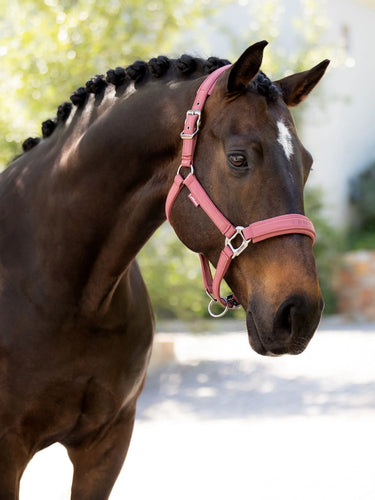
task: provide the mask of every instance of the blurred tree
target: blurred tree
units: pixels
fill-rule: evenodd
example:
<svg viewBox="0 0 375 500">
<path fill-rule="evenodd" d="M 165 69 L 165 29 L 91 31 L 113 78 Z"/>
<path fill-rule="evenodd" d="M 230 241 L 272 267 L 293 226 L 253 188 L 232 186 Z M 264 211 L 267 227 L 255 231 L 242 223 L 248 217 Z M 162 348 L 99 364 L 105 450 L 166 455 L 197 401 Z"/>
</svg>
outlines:
<svg viewBox="0 0 375 500">
<path fill-rule="evenodd" d="M 152 299 L 153 306 L 158 318 L 171 318 L 188 319 L 205 316 L 207 311 L 208 298 L 204 291 L 201 275 L 200 265 L 198 256 L 189 250 L 181 243 L 168 225 L 164 224 L 142 250 L 139 257 L 142 272 Z"/>
<path fill-rule="evenodd" d="M 375 186 L 375 162 L 372 162 L 363 170 L 352 178 L 350 183 L 349 196 L 353 215 L 349 223 L 347 234 L 347 245 L 349 249 L 362 249 L 375 250 L 375 198 L 374 194 Z"/>
<path fill-rule="evenodd" d="M 186 0 L 177 3 L 172 0 L 84 0 L 0 0 L 0 92 L 2 97 L 0 120 L 0 169 L 20 150 L 20 143 L 29 135 L 40 135 L 40 122 L 45 119 L 54 116 L 57 106 L 93 75 L 117 66 L 125 66 L 137 59 L 148 58 L 162 54 L 179 54 L 184 51 L 183 34 L 191 32 L 197 19 L 202 18 L 209 20 L 218 7 L 229 0 L 219 0 L 213 8 L 209 2 L 193 2 Z"/>
<path fill-rule="evenodd" d="M 208 317 L 207 307 L 210 300 L 205 292 L 198 255 L 188 250 L 178 239 L 169 225 L 163 224 L 139 254 L 139 259 L 144 277 L 158 318 L 176 318 L 185 320 L 197 318 Z M 222 281 L 221 288 L 222 295 L 226 296 L 232 293 L 226 283 Z M 230 314 L 231 318 L 244 316 L 241 309 L 236 312 L 232 310 Z M 222 309 L 219 304 L 215 310 L 221 313 Z"/>
<path fill-rule="evenodd" d="M 312 220 L 317 234 L 317 238 L 314 247 L 314 253 L 317 265 L 320 284 L 325 303 L 324 314 L 331 314 L 335 313 L 337 304 L 335 286 L 338 268 L 340 261 L 340 254 L 344 250 L 345 240 L 345 236 L 342 230 L 338 229 L 334 226 L 323 216 L 324 206 L 324 198 L 322 189 L 308 187 L 305 194 L 305 207 L 306 215 Z"/>
</svg>

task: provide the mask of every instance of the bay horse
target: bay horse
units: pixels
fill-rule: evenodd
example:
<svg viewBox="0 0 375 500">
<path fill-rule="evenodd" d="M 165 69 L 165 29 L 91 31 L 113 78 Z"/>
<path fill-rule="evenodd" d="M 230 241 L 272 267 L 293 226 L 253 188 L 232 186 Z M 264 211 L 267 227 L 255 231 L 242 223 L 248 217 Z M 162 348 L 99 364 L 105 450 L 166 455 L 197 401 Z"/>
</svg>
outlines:
<svg viewBox="0 0 375 500">
<path fill-rule="evenodd" d="M 216 306 L 233 307 L 240 305 L 245 309 L 250 345 L 261 355 L 297 354 L 304 350 L 318 325 L 323 307 L 312 246 L 315 233 L 309 220 L 304 215 L 303 190 L 313 159 L 300 142 L 288 107 L 297 105 L 309 94 L 325 72 L 328 60 L 307 71 L 272 82 L 260 69 L 266 41 L 251 45 L 232 66 L 218 57 L 205 60 L 185 55 L 173 60 L 163 56 L 107 72 L 107 77 L 97 76 L 71 95 L 71 102 L 59 106 L 56 119 L 42 123 L 43 139 L 26 139 L 23 152 L 0 176 L 0 419 L 0 500 L 18 499 L 20 477 L 34 453 L 57 441 L 66 447 L 74 468 L 71 499 L 107 500 L 127 454 L 135 416 L 137 399 L 143 388 L 153 340 L 154 321 L 150 301 L 135 258 L 138 252 L 165 219 L 165 201 L 170 222 L 183 243 L 201 256 L 206 286 Z M 226 298 L 218 296 L 223 276 L 236 295 Z M 212 279 L 208 262 L 217 268 L 218 279 Z"/>
</svg>

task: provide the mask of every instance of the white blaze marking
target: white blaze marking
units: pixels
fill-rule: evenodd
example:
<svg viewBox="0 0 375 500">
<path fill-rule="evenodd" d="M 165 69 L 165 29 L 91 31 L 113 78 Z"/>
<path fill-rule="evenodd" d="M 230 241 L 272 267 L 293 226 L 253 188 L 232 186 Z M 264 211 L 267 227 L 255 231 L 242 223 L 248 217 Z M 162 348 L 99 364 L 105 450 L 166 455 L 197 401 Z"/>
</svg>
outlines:
<svg viewBox="0 0 375 500">
<path fill-rule="evenodd" d="M 279 133 L 277 141 L 283 147 L 286 157 L 287 157 L 289 161 L 294 152 L 292 140 L 292 137 L 288 129 L 285 124 L 281 121 L 277 121 L 279 122 L 277 124 Z"/>
</svg>

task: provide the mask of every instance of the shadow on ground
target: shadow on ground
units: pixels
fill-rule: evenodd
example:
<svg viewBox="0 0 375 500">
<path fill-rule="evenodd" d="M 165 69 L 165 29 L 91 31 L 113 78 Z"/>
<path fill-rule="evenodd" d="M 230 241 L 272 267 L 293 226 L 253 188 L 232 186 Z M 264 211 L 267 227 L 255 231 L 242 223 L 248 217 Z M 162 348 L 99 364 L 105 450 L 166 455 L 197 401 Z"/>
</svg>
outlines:
<svg viewBox="0 0 375 500">
<path fill-rule="evenodd" d="M 251 416 L 278 417 L 298 415 L 328 415 L 340 412 L 375 410 L 375 382 L 361 383 L 336 383 L 322 379 L 310 379 L 305 377 L 289 378 L 276 375 L 259 363 L 240 361 L 202 361 L 192 364 L 174 364 L 155 371 L 148 379 L 138 405 L 137 418 L 141 420 L 151 420 L 155 409 L 159 411 L 165 406 L 181 412 L 199 415 L 199 419 L 237 419 Z"/>
</svg>

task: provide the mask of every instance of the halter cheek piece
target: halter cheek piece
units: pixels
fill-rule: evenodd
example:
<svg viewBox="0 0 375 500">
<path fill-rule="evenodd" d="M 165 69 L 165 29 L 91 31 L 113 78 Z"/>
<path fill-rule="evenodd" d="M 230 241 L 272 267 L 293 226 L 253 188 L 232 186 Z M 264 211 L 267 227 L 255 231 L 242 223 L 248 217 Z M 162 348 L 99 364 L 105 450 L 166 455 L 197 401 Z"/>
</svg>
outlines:
<svg viewBox="0 0 375 500">
<path fill-rule="evenodd" d="M 252 223 L 246 227 L 238 226 L 233 226 L 217 208 L 202 187 L 194 173 L 193 160 L 194 152 L 201 119 L 201 113 L 207 98 L 212 92 L 219 77 L 231 65 L 227 65 L 218 69 L 209 75 L 202 83 L 197 92 L 192 109 L 187 111 L 185 123 L 181 136 L 183 140 L 182 159 L 173 183 L 166 200 L 166 214 L 169 221 L 172 207 L 178 195 L 184 186 L 189 190 L 188 197 L 195 207 L 201 207 L 225 237 L 225 245 L 220 255 L 216 270 L 216 275 L 212 277 L 209 261 L 205 255 L 199 254 L 202 270 L 203 279 L 206 291 L 211 299 L 208 308 L 210 315 L 216 317 L 223 316 L 229 308 L 236 308 L 241 305 L 233 294 L 223 298 L 220 294 L 220 284 L 225 275 L 232 260 L 244 251 L 250 242 L 254 243 L 277 236 L 296 233 L 307 235 L 314 241 L 316 236 L 313 224 L 306 216 L 298 214 L 287 214 Z M 224 311 L 219 314 L 213 314 L 211 307 L 216 302 L 224 306 Z M 185 166 L 191 171 L 184 179 L 180 173 Z"/>
</svg>

